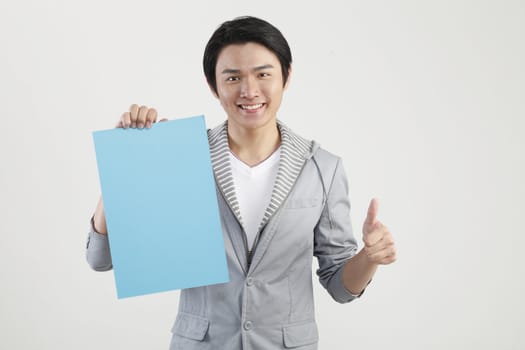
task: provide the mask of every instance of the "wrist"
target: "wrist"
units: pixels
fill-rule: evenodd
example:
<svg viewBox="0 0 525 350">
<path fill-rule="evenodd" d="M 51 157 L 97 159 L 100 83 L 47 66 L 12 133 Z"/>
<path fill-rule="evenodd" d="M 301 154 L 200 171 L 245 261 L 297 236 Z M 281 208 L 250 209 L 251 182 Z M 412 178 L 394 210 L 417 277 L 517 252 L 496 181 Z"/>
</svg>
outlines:
<svg viewBox="0 0 525 350">
<path fill-rule="evenodd" d="M 91 219 L 91 224 L 94 232 L 99 234 L 106 235 L 107 235 L 107 229 L 105 225 L 100 225 L 100 221 L 98 226 L 97 224 L 97 220 L 95 219 L 95 215 L 93 215 Z"/>
</svg>

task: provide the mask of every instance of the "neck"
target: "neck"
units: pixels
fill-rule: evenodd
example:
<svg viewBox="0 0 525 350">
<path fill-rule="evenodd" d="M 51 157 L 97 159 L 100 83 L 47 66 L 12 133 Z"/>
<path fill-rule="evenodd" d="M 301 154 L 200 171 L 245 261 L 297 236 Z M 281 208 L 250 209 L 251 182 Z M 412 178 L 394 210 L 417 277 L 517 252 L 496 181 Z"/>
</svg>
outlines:
<svg viewBox="0 0 525 350">
<path fill-rule="evenodd" d="M 272 122 L 262 127 L 251 129 L 239 128 L 232 124 L 228 123 L 228 137 L 230 149 L 236 157 L 249 166 L 252 167 L 262 162 L 275 152 L 281 142 L 280 134 L 276 122 Z"/>
</svg>

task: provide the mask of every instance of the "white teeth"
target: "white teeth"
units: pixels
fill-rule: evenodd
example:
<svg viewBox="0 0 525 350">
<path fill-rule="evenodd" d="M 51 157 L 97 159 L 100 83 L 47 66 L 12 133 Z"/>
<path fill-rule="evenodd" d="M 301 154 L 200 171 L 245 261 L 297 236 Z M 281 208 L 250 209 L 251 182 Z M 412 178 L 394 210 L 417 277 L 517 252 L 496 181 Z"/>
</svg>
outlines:
<svg viewBox="0 0 525 350">
<path fill-rule="evenodd" d="M 254 105 L 241 105 L 242 110 L 243 109 L 250 110 L 254 110 L 259 108 L 262 107 L 263 104 L 256 104 Z"/>
</svg>

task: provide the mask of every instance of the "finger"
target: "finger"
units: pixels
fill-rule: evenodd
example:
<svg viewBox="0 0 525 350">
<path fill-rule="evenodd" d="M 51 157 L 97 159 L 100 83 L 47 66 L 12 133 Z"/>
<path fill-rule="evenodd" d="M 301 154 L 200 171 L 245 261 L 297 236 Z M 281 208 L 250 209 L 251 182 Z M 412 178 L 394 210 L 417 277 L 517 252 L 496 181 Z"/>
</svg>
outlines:
<svg viewBox="0 0 525 350">
<path fill-rule="evenodd" d="M 391 264 L 397 260 L 397 256 L 394 254 L 395 255 L 388 256 L 381 260 L 380 264 L 385 265 Z"/>
<path fill-rule="evenodd" d="M 148 113 L 148 108 L 145 106 L 141 106 L 139 109 L 136 124 L 137 128 L 141 129 L 145 126 L 147 113 Z"/>
<path fill-rule="evenodd" d="M 396 261 L 397 259 L 397 250 L 396 252 L 394 248 L 394 252 L 391 254 L 387 256 L 382 259 L 381 258 L 380 264 L 387 265 L 385 264 L 390 264 Z"/>
<path fill-rule="evenodd" d="M 394 245 L 395 243 L 392 237 L 388 231 L 386 231 L 376 243 L 372 245 L 370 244 L 365 244 L 365 249 L 366 249 L 370 252 L 376 252 L 381 250 L 387 247 Z"/>
<path fill-rule="evenodd" d="M 136 126 L 136 122 L 138 117 L 139 107 L 137 104 L 132 104 L 130 107 L 129 114 L 130 112 L 130 126 L 133 128 L 137 127 Z"/>
<path fill-rule="evenodd" d="M 390 230 L 383 224 L 379 221 L 376 221 L 376 222 L 368 233 L 363 235 L 363 240 L 370 246 L 375 244 L 381 240 L 385 237 L 390 236 L 390 238 L 392 238 L 390 232 Z"/>
<path fill-rule="evenodd" d="M 388 231 L 388 228 L 378 221 L 376 221 L 373 225 L 366 230 L 363 235 L 363 242 L 366 244 L 364 245 L 369 247 L 374 245 L 382 239 Z"/>
<path fill-rule="evenodd" d="M 377 264 L 381 263 L 385 260 L 388 260 L 390 256 L 391 257 L 395 257 L 396 252 L 394 246 L 391 246 L 373 254 L 368 255 L 369 259 L 373 262 Z"/>
<path fill-rule="evenodd" d="M 153 108 L 151 108 L 147 111 L 145 125 L 146 128 L 150 128 L 152 124 L 156 122 L 157 116 L 157 111 Z"/>
<path fill-rule="evenodd" d="M 378 200 L 375 198 L 373 198 L 370 203 L 369 206 L 367 213 L 367 216 L 365 220 L 364 225 L 365 230 L 375 224 L 376 220 L 377 220 L 378 206 Z"/>
<path fill-rule="evenodd" d="M 130 112 L 125 112 L 121 117 L 120 122 L 119 122 L 122 128 L 127 128 L 131 125 L 131 121 Z"/>
</svg>

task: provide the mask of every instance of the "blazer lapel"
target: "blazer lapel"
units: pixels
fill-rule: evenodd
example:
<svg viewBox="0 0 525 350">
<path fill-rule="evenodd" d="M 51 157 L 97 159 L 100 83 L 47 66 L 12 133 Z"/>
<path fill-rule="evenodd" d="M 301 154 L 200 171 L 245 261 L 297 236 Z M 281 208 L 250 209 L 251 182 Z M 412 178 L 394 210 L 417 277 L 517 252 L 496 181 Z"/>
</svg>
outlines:
<svg viewBox="0 0 525 350">
<path fill-rule="evenodd" d="M 281 146 L 279 166 L 270 202 L 265 212 L 259 227 L 253 250 L 255 250 L 251 264 L 253 268 L 263 255 L 275 232 L 275 224 L 266 231 L 265 227 L 286 199 L 302 169 L 305 162 L 311 154 L 312 142 L 307 140 L 292 132 L 288 127 L 278 120 L 277 124 L 281 137 Z M 236 195 L 229 153 L 227 122 L 226 121 L 215 128 L 208 131 L 208 137 L 212 165 L 217 185 L 223 195 L 224 199 L 240 226 L 240 235 L 233 233 L 239 231 L 229 228 L 229 234 L 237 255 L 240 260 L 244 258 L 244 261 L 240 261 L 243 268 L 246 255 L 246 247 L 245 247 L 242 226 L 242 219 L 239 208 L 239 203 Z M 258 243 L 263 230 L 267 236 L 263 238 L 260 247 Z M 232 226 L 230 221 L 227 226 Z"/>
<path fill-rule="evenodd" d="M 242 268 L 246 274 L 247 254 L 244 241 L 242 224 L 238 201 L 236 196 L 231 166 L 229 152 L 227 129 L 227 124 L 225 122 L 211 130 L 208 130 L 208 140 L 210 148 L 210 155 L 217 188 L 217 193 L 219 205 L 224 208 L 220 213 L 224 225 L 233 247 L 236 256 Z"/>
<path fill-rule="evenodd" d="M 236 196 L 229 153 L 229 149 L 227 129 L 227 122 L 225 122 L 213 129 L 208 131 L 208 140 L 210 147 L 210 153 L 212 165 L 217 185 L 223 194 L 228 205 L 231 209 L 238 221 L 242 224 L 242 221 L 239 208 L 239 203 Z"/>
<path fill-rule="evenodd" d="M 311 151 L 311 142 L 292 132 L 289 128 L 279 121 L 277 121 L 281 136 L 281 151 L 278 170 L 274 186 L 270 203 L 266 210 L 262 221 L 259 227 L 259 232 L 263 229 L 267 222 L 284 201 L 292 188 L 303 166 Z"/>
<path fill-rule="evenodd" d="M 309 158 L 312 148 L 312 142 L 307 140 L 292 132 L 289 128 L 279 121 L 278 121 L 281 137 L 281 152 L 278 171 L 275 182 L 270 203 L 266 210 L 262 221 L 259 227 L 259 233 L 257 239 L 257 243 L 250 267 L 250 271 L 254 271 L 263 257 L 272 239 L 276 233 L 278 228 L 279 218 L 282 211 L 279 210 L 288 196 L 303 168 L 305 161 Z"/>
<path fill-rule="evenodd" d="M 240 225 L 238 225 L 237 221 L 232 211 L 228 209 L 229 206 L 217 187 L 217 195 L 220 208 L 221 206 L 220 214 L 222 222 L 223 227 L 226 232 L 224 232 L 229 239 L 231 243 L 236 257 L 238 261 L 240 266 L 245 274 L 247 274 L 247 254 L 244 242 L 243 234 L 242 229 Z"/>
</svg>

